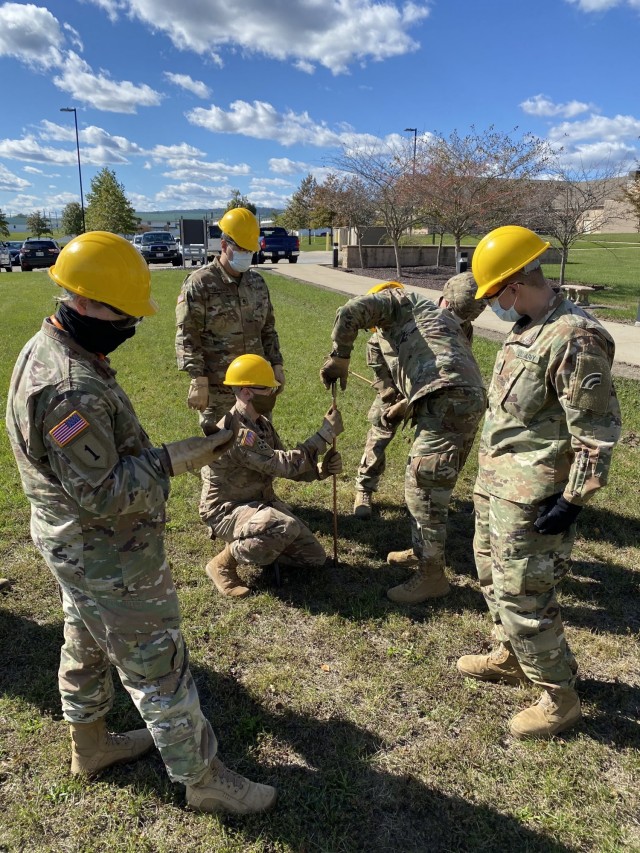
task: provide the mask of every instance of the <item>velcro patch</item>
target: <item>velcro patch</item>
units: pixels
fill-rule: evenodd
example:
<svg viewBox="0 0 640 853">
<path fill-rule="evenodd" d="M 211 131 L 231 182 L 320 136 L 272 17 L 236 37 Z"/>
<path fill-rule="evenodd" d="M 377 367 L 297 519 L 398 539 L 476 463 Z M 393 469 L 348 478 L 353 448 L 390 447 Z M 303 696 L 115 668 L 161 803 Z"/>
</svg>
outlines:
<svg viewBox="0 0 640 853">
<path fill-rule="evenodd" d="M 178 297 L 177 299 L 177 303 L 178 305 L 185 301 L 185 297 L 183 292 L 181 292 Z"/>
<path fill-rule="evenodd" d="M 607 412 L 610 403 L 611 391 L 611 378 L 609 364 L 605 357 L 588 353 L 578 353 L 573 381 L 568 403 L 578 409 L 591 411 L 598 414 L 603 414 Z"/>
<path fill-rule="evenodd" d="M 258 439 L 257 433 L 249 429 L 243 429 L 238 433 L 239 443 L 242 446 L 253 447 Z"/>
<path fill-rule="evenodd" d="M 61 447 L 65 446 L 87 429 L 90 425 L 86 419 L 76 411 L 74 411 L 58 424 L 49 431 L 51 438 Z"/>
</svg>

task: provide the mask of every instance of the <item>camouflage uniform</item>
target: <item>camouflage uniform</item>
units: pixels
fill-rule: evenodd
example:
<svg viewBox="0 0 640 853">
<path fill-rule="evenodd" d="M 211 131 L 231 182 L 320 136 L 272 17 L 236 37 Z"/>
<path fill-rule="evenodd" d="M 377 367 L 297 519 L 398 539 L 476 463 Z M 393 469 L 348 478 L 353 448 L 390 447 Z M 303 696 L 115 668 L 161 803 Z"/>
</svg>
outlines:
<svg viewBox="0 0 640 853">
<path fill-rule="evenodd" d="M 535 323 L 516 324 L 498 356 L 489 393 L 489 408 L 481 438 L 478 476 L 475 490 L 476 528 L 474 548 L 480 583 L 493 621 L 496 640 L 510 642 L 525 674 L 535 683 L 569 687 L 575 682 L 575 665 L 564 636 L 555 586 L 568 571 L 576 525 L 558 535 L 541 535 L 532 527 L 542 501 L 561 492 L 572 503 L 583 504 L 606 482 L 613 447 L 620 434 L 620 412 L 610 373 L 615 343 L 598 322 L 558 293 L 545 316 Z"/>
<path fill-rule="evenodd" d="M 385 410 L 395 403 L 403 399 L 403 395 L 396 388 L 390 371 L 383 357 L 376 333 L 367 341 L 366 356 L 367 363 L 374 371 L 376 396 L 366 417 L 371 425 L 366 438 L 365 445 L 356 478 L 356 486 L 359 490 L 373 492 L 377 490 L 386 466 L 385 453 L 387 447 L 397 432 L 398 424 L 387 427 L 381 422 L 381 417 Z"/>
<path fill-rule="evenodd" d="M 200 423 L 205 435 L 235 403 L 235 398 L 229 387 L 223 385 L 226 369 L 234 358 L 245 353 L 253 353 L 263 356 L 274 366 L 283 364 L 270 296 L 263 278 L 252 269 L 237 278 L 227 274 L 217 257 L 212 263 L 197 270 L 185 278 L 178 298 L 176 310 L 176 349 L 178 368 L 194 378 L 205 376 L 209 379 L 209 406 L 200 416 Z"/>
<path fill-rule="evenodd" d="M 323 566 L 327 558 L 324 549 L 312 533 L 292 512 L 289 506 L 277 498 L 273 486 L 274 477 L 280 477 L 300 481 L 318 480 L 318 453 L 326 450 L 327 442 L 317 433 L 291 451 L 286 451 L 272 423 L 261 415 L 255 423 L 234 408 L 219 424 L 234 431 L 235 441 L 234 446 L 211 465 L 203 469 L 203 487 L 199 514 L 216 536 L 231 544 L 231 552 L 238 563 L 267 565 L 278 559 L 281 564 L 312 568 Z"/>
<path fill-rule="evenodd" d="M 113 664 L 151 733 L 173 781 L 192 784 L 203 777 L 216 750 L 216 736 L 201 711 L 181 631 L 178 599 L 164 551 L 165 504 L 169 491 L 168 458 L 163 448 L 153 448 L 107 360 L 86 351 L 48 320 L 22 350 L 12 376 L 7 409 L 7 429 L 31 511 L 31 536 L 62 590 L 65 634 L 58 677 L 64 718 L 72 723 L 91 723 L 106 714 L 114 700 L 109 664 Z"/>
<path fill-rule="evenodd" d="M 391 289 L 352 299 L 338 310 L 333 331 L 333 354 L 344 358 L 349 357 L 359 329 L 376 327 L 380 351 L 396 387 L 409 402 L 408 416 L 415 425 L 415 434 L 405 473 L 405 497 L 412 520 L 412 545 L 417 556 L 444 559 L 447 515 L 451 494 L 472 444 L 479 421 L 486 407 L 486 397 L 481 376 L 467 335 L 460 322 L 450 310 L 440 308 L 423 296 L 398 289 Z"/>
</svg>

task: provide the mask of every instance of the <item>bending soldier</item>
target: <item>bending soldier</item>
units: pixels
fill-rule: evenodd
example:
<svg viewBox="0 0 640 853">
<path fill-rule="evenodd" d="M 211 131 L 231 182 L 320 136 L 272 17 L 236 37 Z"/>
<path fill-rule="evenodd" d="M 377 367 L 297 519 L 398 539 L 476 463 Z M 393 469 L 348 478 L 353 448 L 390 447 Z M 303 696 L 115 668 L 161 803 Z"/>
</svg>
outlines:
<svg viewBox="0 0 640 853">
<path fill-rule="evenodd" d="M 402 603 L 415 603 L 448 594 L 450 590 L 444 571 L 447 516 L 452 491 L 473 443 L 478 423 L 486 406 L 486 397 L 481 376 L 463 325 L 478 316 L 485 306 L 474 301 L 475 285 L 471 274 L 456 276 L 456 287 L 451 289 L 452 302 L 441 308 L 418 293 L 409 293 L 395 282 L 388 282 L 384 288 L 351 300 L 338 310 L 332 335 L 333 343 L 331 354 L 319 372 L 326 387 L 338 378 L 346 388 L 350 354 L 359 330 L 375 327 L 382 354 L 396 387 L 404 396 L 407 406 L 404 418 L 415 424 L 415 434 L 405 474 L 405 498 L 411 517 L 412 548 L 390 553 L 387 558 L 390 564 L 416 569 L 411 578 L 386 592 L 390 600 Z"/>
<path fill-rule="evenodd" d="M 7 429 L 26 495 L 32 505 L 32 538 L 61 588 L 64 614 L 64 641 L 58 678 L 64 718 L 70 723 L 72 746 L 71 772 L 92 775 L 113 764 L 132 761 L 156 745 L 172 780 L 186 785 L 187 802 L 200 811 L 261 812 L 275 803 L 276 789 L 251 782 L 229 771 L 217 756 L 217 738 L 202 712 L 180 626 L 179 604 L 164 549 L 163 535 L 170 477 L 199 469 L 213 460 L 232 434 L 221 430 L 207 438 L 195 437 L 153 448 L 106 356 L 133 335 L 142 318 L 157 313 L 150 295 L 150 272 L 140 254 L 124 238 L 100 231 L 81 234 L 66 245 L 48 274 L 61 289 L 58 309 L 21 351 L 12 376 L 7 405 Z M 148 728 L 119 735 L 108 733 L 104 719 L 113 704 L 112 663 Z"/>
<path fill-rule="evenodd" d="M 472 260 L 478 298 L 486 298 L 498 317 L 515 325 L 497 358 L 489 393 L 489 407 L 480 442 L 479 472 L 474 491 L 476 518 L 474 552 L 481 587 L 491 615 L 497 647 L 488 655 L 465 655 L 456 664 L 463 675 L 491 682 L 503 681 L 516 684 L 528 679 L 542 689 L 541 701 L 513 717 L 510 727 L 516 737 L 549 737 L 575 724 L 581 717 L 581 705 L 575 687 L 577 665 L 566 641 L 556 594 L 556 585 L 568 571 L 576 529 L 575 522 L 582 508 L 606 482 L 613 449 L 621 430 L 620 412 L 611 377 L 615 343 L 598 322 L 550 286 L 540 270 L 540 257 L 550 245 L 528 229 L 509 225 L 492 231 L 479 242 Z"/>
<path fill-rule="evenodd" d="M 254 353 L 265 357 L 273 367 L 281 393 L 285 382 L 283 364 L 270 296 L 264 279 L 250 267 L 253 255 L 258 249 L 259 227 L 256 217 L 246 208 L 234 208 L 226 213 L 218 223 L 222 231 L 220 256 L 207 265 L 190 274 L 183 283 L 176 306 L 176 351 L 178 368 L 191 376 L 187 404 L 200 412 L 200 424 L 205 434 L 214 429 L 218 420 L 231 409 L 235 401 L 230 389 L 223 384 L 226 369 L 234 358 L 245 353 Z"/>
<path fill-rule="evenodd" d="M 273 483 L 276 477 L 302 481 L 324 479 L 342 471 L 341 456 L 330 448 L 319 462 L 318 457 L 344 429 L 338 409 L 327 413 L 318 432 L 292 450 L 287 452 L 268 417 L 275 403 L 278 383 L 268 362 L 260 356 L 248 354 L 235 359 L 227 370 L 224 383 L 233 390 L 236 402 L 232 410 L 220 422 L 222 428 L 232 431 L 234 438 L 231 448 L 203 471 L 203 489 L 199 513 L 214 535 L 226 541 L 225 549 L 208 563 L 205 570 L 221 594 L 239 597 L 248 595 L 250 590 L 237 575 L 238 564 L 269 565 L 276 560 L 283 566 L 318 568 L 326 564 L 325 550 L 312 533 L 275 494 Z"/>
</svg>

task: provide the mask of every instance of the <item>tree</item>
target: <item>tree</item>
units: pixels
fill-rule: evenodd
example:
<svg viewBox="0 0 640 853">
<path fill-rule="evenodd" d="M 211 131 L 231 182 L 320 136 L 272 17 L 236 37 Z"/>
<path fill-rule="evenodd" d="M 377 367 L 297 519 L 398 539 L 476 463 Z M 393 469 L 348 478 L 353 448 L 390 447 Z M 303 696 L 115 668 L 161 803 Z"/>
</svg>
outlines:
<svg viewBox="0 0 640 853">
<path fill-rule="evenodd" d="M 316 200 L 317 207 L 315 216 L 315 220 L 321 225 L 325 224 L 333 226 L 347 226 L 355 231 L 359 251 L 360 267 L 365 268 L 362 247 L 362 240 L 365 229 L 375 223 L 377 212 L 377 208 L 375 202 L 371 197 L 363 181 L 356 177 L 331 173 L 323 183 L 317 187 Z"/>
<path fill-rule="evenodd" d="M 455 130 L 447 138 L 437 133 L 424 144 L 418 173 L 415 178 L 421 186 L 423 211 L 427 219 L 436 225 L 436 231 L 453 233 L 457 253 L 464 237 L 479 230 L 486 231 L 508 222 L 521 219 L 520 213 L 526 205 L 529 181 L 541 174 L 552 158 L 554 153 L 548 143 L 530 134 L 525 134 L 519 138 L 497 131 L 492 127 L 479 132 L 472 126 L 469 134 L 463 137 Z"/>
<path fill-rule="evenodd" d="M 65 234 L 76 235 L 83 233 L 83 223 L 82 208 L 79 202 L 70 202 L 65 207 L 62 214 L 61 223 L 61 229 Z"/>
<path fill-rule="evenodd" d="M 419 221 L 420 216 L 418 186 L 415 179 L 414 168 L 413 143 L 409 144 L 404 141 L 382 145 L 371 145 L 356 149 L 344 148 L 341 154 L 334 160 L 334 164 L 343 171 L 358 179 L 364 189 L 368 199 L 373 203 L 392 243 L 395 251 L 397 277 L 401 278 L 400 247 L 400 240 L 405 231 Z"/>
<path fill-rule="evenodd" d="M 26 220 L 26 226 L 28 231 L 36 237 L 39 237 L 45 234 L 52 234 L 50 223 L 48 219 L 39 211 L 35 211 L 28 216 Z"/>
<path fill-rule="evenodd" d="M 620 201 L 628 203 L 632 209 L 637 221 L 636 228 L 640 233 L 640 170 L 631 173 L 630 180 L 620 189 Z"/>
<path fill-rule="evenodd" d="M 620 165 L 608 160 L 594 166 L 587 167 L 583 162 L 576 166 L 567 166 L 558 161 L 554 164 L 549 173 L 552 180 L 546 182 L 543 188 L 545 203 L 539 214 L 538 230 L 556 240 L 561 251 L 561 263 L 559 285 L 564 285 L 565 271 L 570 249 L 580 237 L 595 231 L 602 231 L 607 223 L 615 214 L 614 208 L 605 206 L 606 200 L 614 198 L 619 191 Z"/>
<path fill-rule="evenodd" d="M 234 188 L 230 199 L 225 208 L 224 213 L 228 212 L 230 210 L 241 207 L 248 209 L 255 215 L 257 213 L 257 209 L 255 205 L 247 199 L 247 197 L 241 194 L 240 190 Z"/>
<path fill-rule="evenodd" d="M 309 173 L 302 181 L 298 189 L 292 196 L 285 210 L 278 220 L 289 230 L 295 230 L 309 229 L 309 243 L 311 243 L 311 232 L 317 186 L 317 180 Z"/>
<path fill-rule="evenodd" d="M 0 236 L 10 237 L 10 231 L 8 225 L 8 221 L 6 216 L 0 208 Z"/>
<path fill-rule="evenodd" d="M 86 222 L 87 230 L 98 230 L 107 231 L 118 234 L 130 234 L 135 232 L 139 221 L 135 214 L 134 208 L 127 199 L 124 192 L 124 186 L 118 182 L 114 171 L 106 167 L 95 175 L 91 182 L 91 188 L 87 195 Z"/>
</svg>

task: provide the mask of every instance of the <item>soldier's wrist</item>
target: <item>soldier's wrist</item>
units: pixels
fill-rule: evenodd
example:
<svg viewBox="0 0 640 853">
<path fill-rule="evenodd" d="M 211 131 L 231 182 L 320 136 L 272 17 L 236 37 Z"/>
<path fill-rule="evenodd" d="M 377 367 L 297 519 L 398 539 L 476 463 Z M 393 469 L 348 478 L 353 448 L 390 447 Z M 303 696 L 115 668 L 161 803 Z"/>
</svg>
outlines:
<svg viewBox="0 0 640 853">
<path fill-rule="evenodd" d="M 330 353 L 330 357 L 336 357 L 346 359 L 350 359 L 352 348 L 348 346 L 339 344 L 333 341 Z"/>
</svg>

